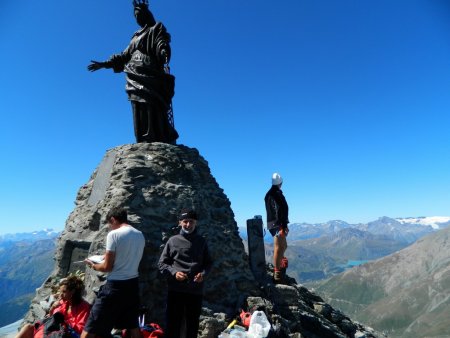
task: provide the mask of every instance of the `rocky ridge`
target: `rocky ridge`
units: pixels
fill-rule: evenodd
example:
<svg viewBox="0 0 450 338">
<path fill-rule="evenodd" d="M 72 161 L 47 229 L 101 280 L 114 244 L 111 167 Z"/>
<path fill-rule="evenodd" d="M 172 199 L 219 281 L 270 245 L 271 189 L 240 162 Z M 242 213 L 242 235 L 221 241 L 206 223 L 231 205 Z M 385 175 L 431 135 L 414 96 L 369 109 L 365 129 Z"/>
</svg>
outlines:
<svg viewBox="0 0 450 338">
<path fill-rule="evenodd" d="M 124 145 L 109 150 L 86 184 L 81 187 L 76 197 L 75 208 L 68 218 L 63 233 L 59 239 L 55 259 L 55 268 L 43 286 L 38 290 L 25 320 L 30 322 L 43 317 L 46 303 L 51 293 L 51 287 L 69 272 L 84 268 L 83 264 L 77 265 L 73 262 L 89 255 L 103 253 L 108 226 L 103 225 L 107 211 L 114 206 L 125 206 L 129 212 L 129 222 L 144 233 L 146 241 L 145 253 L 140 266 L 140 288 L 142 301 L 148 310 L 145 318 L 155 322 L 163 323 L 166 284 L 156 267 L 161 250 L 169 237 L 178 231 L 176 217 L 179 210 L 184 207 L 195 207 L 199 215 L 198 231 L 207 239 L 214 262 L 214 267 L 206 282 L 203 313 L 201 318 L 199 338 L 216 337 L 238 313 L 239 309 L 264 309 L 280 337 L 382 337 L 378 333 L 355 322 L 291 279 L 287 280 L 289 285 L 272 285 L 269 277 L 265 280 L 255 280 L 249 268 L 248 261 L 229 200 L 212 175 L 207 163 L 196 150 L 185 146 L 154 143 Z M 86 299 L 92 302 L 95 296 L 94 291 L 102 285 L 105 275 L 86 269 Z"/>
</svg>

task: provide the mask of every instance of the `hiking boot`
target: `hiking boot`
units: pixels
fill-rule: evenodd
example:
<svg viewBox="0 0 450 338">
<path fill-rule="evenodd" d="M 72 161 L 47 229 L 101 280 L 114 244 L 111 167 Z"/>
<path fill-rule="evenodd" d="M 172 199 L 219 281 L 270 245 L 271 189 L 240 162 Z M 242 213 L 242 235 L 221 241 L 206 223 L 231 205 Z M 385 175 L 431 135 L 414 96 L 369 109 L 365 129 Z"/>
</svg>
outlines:
<svg viewBox="0 0 450 338">
<path fill-rule="evenodd" d="M 282 282 L 282 271 L 277 271 L 279 270 L 275 271 L 274 272 L 273 277 L 274 283 L 276 283 L 277 284 Z"/>
</svg>

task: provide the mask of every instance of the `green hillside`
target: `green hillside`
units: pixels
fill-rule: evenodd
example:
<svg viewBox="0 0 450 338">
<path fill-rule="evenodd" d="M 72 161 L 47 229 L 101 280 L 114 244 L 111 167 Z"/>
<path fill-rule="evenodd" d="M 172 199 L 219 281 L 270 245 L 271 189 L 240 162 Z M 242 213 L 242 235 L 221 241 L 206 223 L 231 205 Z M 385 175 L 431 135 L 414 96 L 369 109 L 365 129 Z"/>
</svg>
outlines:
<svg viewBox="0 0 450 338">
<path fill-rule="evenodd" d="M 384 331 L 391 337 L 450 337 L 450 327 L 449 323 L 450 313 L 450 258 L 448 254 L 450 247 L 450 229 L 448 228 L 427 236 L 411 246 L 391 255 L 373 262 L 352 269 L 319 284 L 316 288 L 316 292 L 332 305 L 340 309 L 362 323 L 366 323 L 379 331 Z"/>
</svg>

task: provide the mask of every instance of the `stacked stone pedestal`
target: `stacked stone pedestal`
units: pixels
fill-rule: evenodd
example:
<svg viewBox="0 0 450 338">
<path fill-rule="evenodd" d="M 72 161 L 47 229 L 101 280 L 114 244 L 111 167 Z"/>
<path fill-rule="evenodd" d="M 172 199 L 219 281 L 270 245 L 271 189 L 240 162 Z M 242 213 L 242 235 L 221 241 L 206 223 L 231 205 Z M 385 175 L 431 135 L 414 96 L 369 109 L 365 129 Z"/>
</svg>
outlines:
<svg viewBox="0 0 450 338">
<path fill-rule="evenodd" d="M 128 208 L 130 224 L 143 232 L 146 240 L 145 252 L 140 266 L 140 287 L 143 304 L 148 310 L 146 318 L 156 322 L 163 322 L 166 287 L 165 279 L 157 272 L 157 263 L 164 244 L 170 236 L 178 232 L 177 221 L 177 213 L 184 207 L 194 207 L 199 213 L 198 231 L 207 239 L 214 262 L 214 268 L 206 284 L 205 305 L 216 311 L 228 312 L 233 311 L 242 295 L 252 293 L 258 287 L 249 269 L 247 259 L 230 204 L 228 199 L 211 174 L 208 164 L 199 154 L 197 150 L 183 146 L 160 143 L 121 145 L 108 151 L 104 158 L 87 183 L 80 188 L 75 203 L 75 208 L 68 218 L 63 232 L 59 240 L 56 256 L 56 266 L 48 282 L 64 276 L 69 272 L 86 267 L 82 264 L 72 264 L 88 255 L 104 253 L 106 236 L 108 229 L 104 222 L 108 210 L 114 206 L 122 206 Z M 95 296 L 94 292 L 104 281 L 104 275 L 86 268 L 86 298 L 92 302 Z M 35 313 L 41 315 L 39 303 L 34 302 Z M 45 296 L 49 293 L 45 283 L 40 293 Z M 32 311 L 28 317 L 34 317 Z"/>
<path fill-rule="evenodd" d="M 296 284 L 295 280 L 290 279 L 291 286 L 274 286 L 259 268 L 256 278 L 249 267 L 249 261 L 236 224 L 230 202 L 211 174 L 207 163 L 196 150 L 185 146 L 160 143 L 122 145 L 109 150 L 86 184 L 81 187 L 77 195 L 74 209 L 67 219 L 64 231 L 58 241 L 54 270 L 42 287 L 38 289 L 24 322 L 33 322 L 42 318 L 53 286 L 70 272 L 85 271 L 86 299 L 92 303 L 95 297 L 95 292 L 105 281 L 105 275 L 86 268 L 84 264 L 75 263 L 91 255 L 104 253 L 108 228 L 104 223 L 107 212 L 114 206 L 127 207 L 129 215 L 129 223 L 144 233 L 146 244 L 140 267 L 140 288 L 142 305 L 146 307 L 146 322 L 164 323 L 164 314 L 166 291 L 166 281 L 157 270 L 157 263 L 165 243 L 171 235 L 178 233 L 177 214 L 183 207 L 194 207 L 199 215 L 198 230 L 207 240 L 214 264 L 206 283 L 203 311 L 200 324 L 199 338 L 215 338 L 239 313 L 240 308 L 260 308 L 265 310 L 273 324 L 286 337 L 377 337 L 374 332 L 354 323 L 304 288 Z"/>
</svg>

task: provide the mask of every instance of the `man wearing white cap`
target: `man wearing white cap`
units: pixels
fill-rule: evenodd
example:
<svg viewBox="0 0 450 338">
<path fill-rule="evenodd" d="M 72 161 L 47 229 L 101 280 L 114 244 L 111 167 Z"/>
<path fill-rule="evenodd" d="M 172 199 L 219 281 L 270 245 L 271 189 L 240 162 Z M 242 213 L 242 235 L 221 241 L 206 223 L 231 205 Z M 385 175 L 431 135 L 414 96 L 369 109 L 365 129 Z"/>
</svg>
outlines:
<svg viewBox="0 0 450 338">
<path fill-rule="evenodd" d="M 272 235 L 274 240 L 274 283 L 280 283 L 286 271 L 288 263 L 287 259 L 284 255 L 287 248 L 287 242 L 286 238 L 289 230 L 288 225 L 289 221 L 288 216 L 288 205 L 281 189 L 283 181 L 282 177 L 277 173 L 273 173 L 272 178 L 272 186 L 266 194 L 265 197 L 265 204 L 267 215 L 267 228 Z"/>
</svg>

